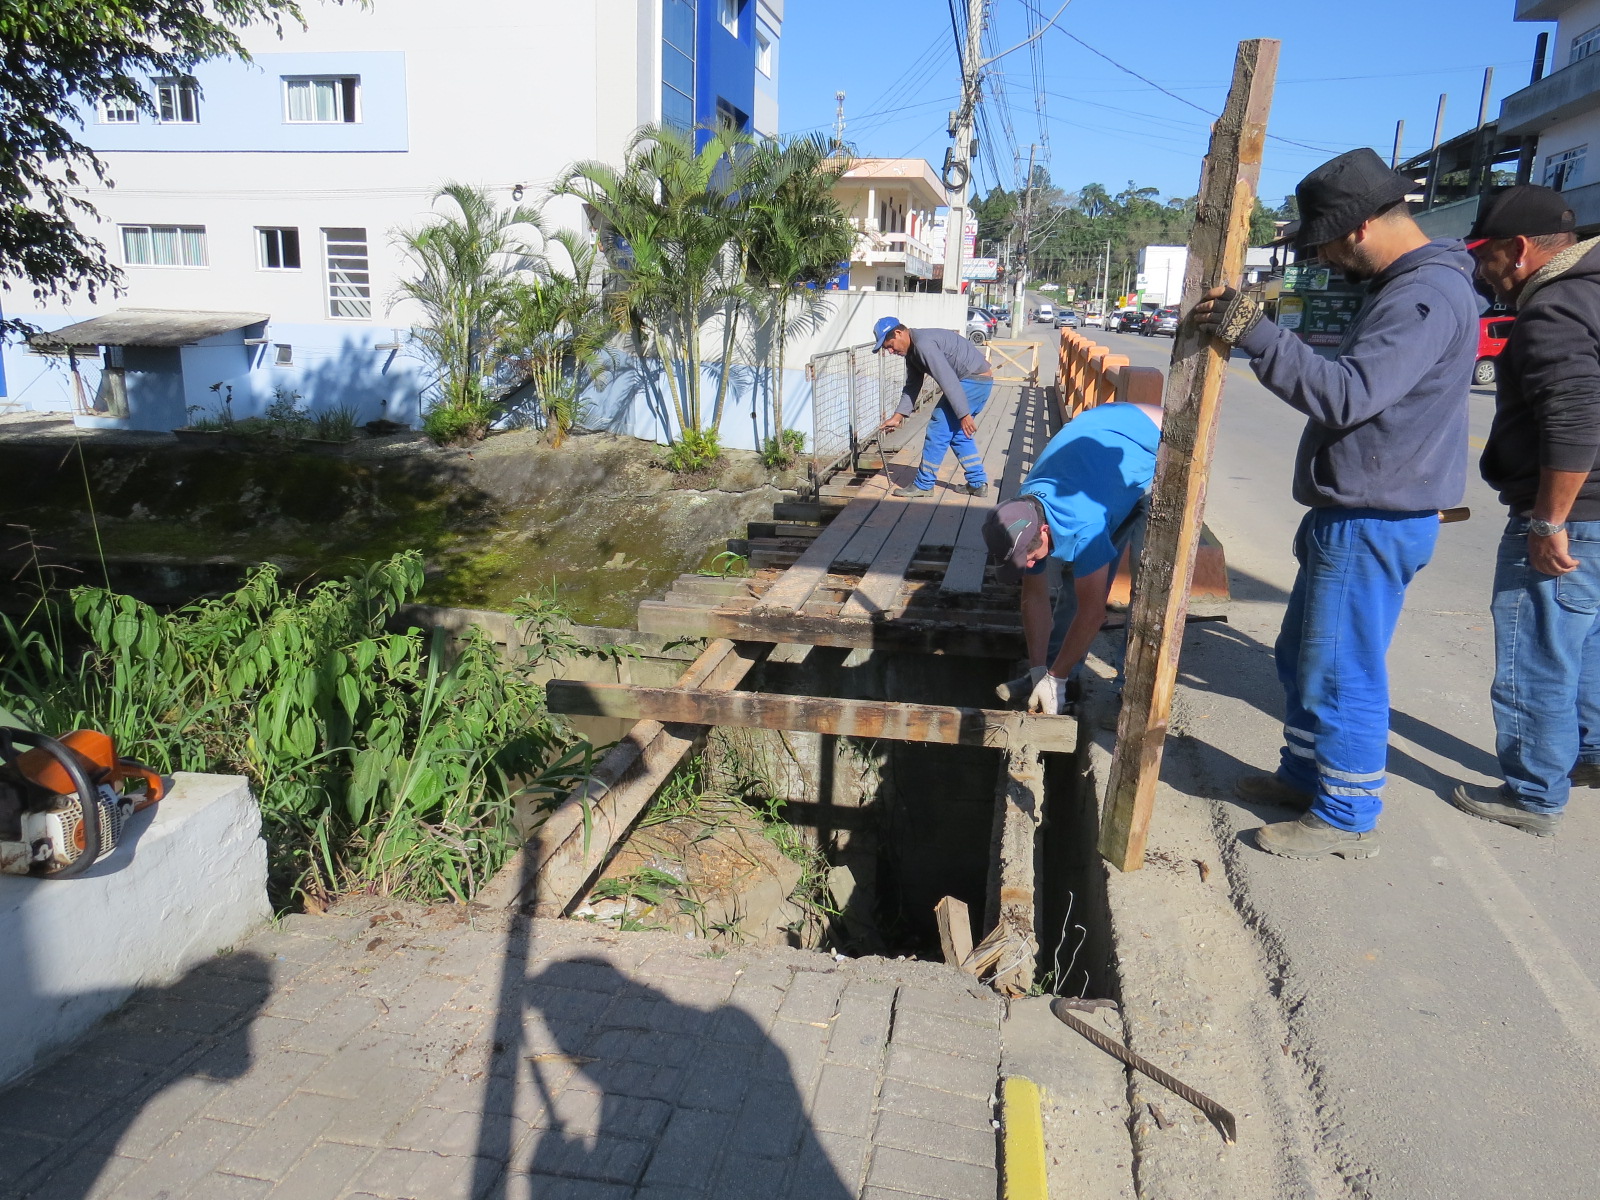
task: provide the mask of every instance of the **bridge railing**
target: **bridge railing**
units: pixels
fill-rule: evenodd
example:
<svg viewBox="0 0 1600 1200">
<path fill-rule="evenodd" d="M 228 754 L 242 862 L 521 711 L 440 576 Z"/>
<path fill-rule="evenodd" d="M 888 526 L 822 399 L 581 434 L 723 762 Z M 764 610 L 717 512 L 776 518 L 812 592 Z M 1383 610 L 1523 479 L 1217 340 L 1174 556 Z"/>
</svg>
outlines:
<svg viewBox="0 0 1600 1200">
<path fill-rule="evenodd" d="M 1161 406 L 1164 384 L 1163 373 L 1154 367 L 1133 367 L 1126 356 L 1116 354 L 1071 329 L 1062 329 L 1058 356 L 1057 397 L 1062 422 L 1087 409 L 1114 400 Z"/>
</svg>

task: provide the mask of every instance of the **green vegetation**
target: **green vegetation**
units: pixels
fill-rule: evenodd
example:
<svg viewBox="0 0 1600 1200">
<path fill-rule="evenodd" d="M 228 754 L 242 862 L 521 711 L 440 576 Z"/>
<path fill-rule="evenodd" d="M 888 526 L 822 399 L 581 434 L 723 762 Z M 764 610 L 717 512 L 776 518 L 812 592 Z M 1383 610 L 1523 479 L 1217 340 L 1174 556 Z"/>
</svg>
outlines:
<svg viewBox="0 0 1600 1200">
<path fill-rule="evenodd" d="M 763 465 L 772 470 L 789 469 L 804 455 L 805 437 L 803 431 L 792 429 L 784 429 L 780 435 L 766 438 L 763 442 L 760 454 Z"/>
<path fill-rule="evenodd" d="M 466 900 L 508 859 L 516 844 L 511 818 L 519 795 L 555 796 L 587 768 L 588 749 L 548 714 L 528 672 L 535 662 L 583 650 L 561 633 L 565 617 L 550 599 L 522 601 L 524 662 L 507 666 L 496 645 L 475 629 L 450 648 L 442 631 L 387 631 L 398 607 L 414 598 L 422 582 L 421 555 L 409 551 L 352 576 L 297 592 L 283 588 L 276 568 L 261 566 L 235 593 L 165 613 L 102 588 L 76 587 L 66 599 L 46 592 L 20 624 L 0 617 L 0 703 L 32 727 L 55 732 L 88 726 L 109 732 L 121 751 L 159 769 L 237 773 L 248 777 L 262 807 L 275 903 L 321 904 L 334 895 L 361 891 L 429 900 Z"/>
<path fill-rule="evenodd" d="M 688 429 L 681 432 L 679 438 L 667 448 L 663 460 L 668 469 L 679 474 L 690 474 L 708 470 L 721 458 L 720 436 L 716 428 L 704 430 Z"/>
</svg>

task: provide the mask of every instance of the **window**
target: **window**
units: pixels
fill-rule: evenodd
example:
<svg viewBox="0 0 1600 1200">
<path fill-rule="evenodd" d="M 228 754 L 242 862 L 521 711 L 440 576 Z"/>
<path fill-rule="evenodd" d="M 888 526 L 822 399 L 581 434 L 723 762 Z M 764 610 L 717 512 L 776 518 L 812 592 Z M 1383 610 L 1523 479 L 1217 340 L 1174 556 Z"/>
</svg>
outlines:
<svg viewBox="0 0 1600 1200">
<path fill-rule="evenodd" d="M 739 131 L 747 130 L 749 119 L 747 115 L 728 102 L 719 98 L 716 105 L 716 119 L 718 124 Z"/>
<path fill-rule="evenodd" d="M 662 89 L 662 118 L 664 123 L 686 130 L 694 125 L 695 24 L 696 12 L 695 0 L 663 0 Z"/>
<path fill-rule="evenodd" d="M 138 122 L 138 109 L 133 101 L 120 97 L 105 97 L 99 102 L 98 113 L 99 124 L 133 124 Z"/>
<path fill-rule="evenodd" d="M 371 293 L 367 233 L 365 228 L 329 228 L 323 230 L 328 288 L 329 316 L 338 318 L 371 319 Z"/>
<path fill-rule="evenodd" d="M 359 76 L 330 76 L 326 77 L 285 77 L 285 120 L 289 123 L 358 123 L 360 119 L 359 104 Z"/>
<path fill-rule="evenodd" d="M 125 265 L 174 267 L 204 267 L 208 265 L 205 226 L 123 225 L 121 231 Z"/>
<path fill-rule="evenodd" d="M 741 0 L 718 0 L 718 18 L 721 25 L 731 34 L 737 38 L 739 32 L 739 11 L 741 4 Z"/>
<path fill-rule="evenodd" d="M 199 89 L 197 82 L 191 77 L 172 77 L 155 80 L 157 119 L 160 123 L 198 123 Z"/>
<path fill-rule="evenodd" d="M 300 241 L 297 228 L 259 228 L 258 232 L 261 268 L 269 270 L 291 270 L 301 268 Z"/>
<path fill-rule="evenodd" d="M 284 367 L 293 366 L 293 349 L 292 344 L 275 344 L 275 366 Z"/>
<path fill-rule="evenodd" d="M 1546 157 L 1543 182 L 1545 186 L 1561 191 L 1583 184 L 1584 164 L 1586 145 Z"/>
<path fill-rule="evenodd" d="M 1574 38 L 1569 63 L 1575 63 L 1595 53 L 1600 50 L 1600 25 Z"/>
<path fill-rule="evenodd" d="M 770 36 L 763 30 L 758 28 L 756 34 L 756 65 L 759 72 L 770 78 L 772 74 L 772 42 Z"/>
</svg>

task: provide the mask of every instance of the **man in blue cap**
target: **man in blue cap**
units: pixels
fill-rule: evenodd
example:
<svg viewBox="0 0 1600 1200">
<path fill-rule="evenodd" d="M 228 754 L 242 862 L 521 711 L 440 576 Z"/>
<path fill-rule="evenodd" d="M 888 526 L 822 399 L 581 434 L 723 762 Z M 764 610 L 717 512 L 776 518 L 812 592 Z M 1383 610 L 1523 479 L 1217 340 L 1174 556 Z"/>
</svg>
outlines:
<svg viewBox="0 0 1600 1200">
<path fill-rule="evenodd" d="M 1298 820 L 1269 823 L 1256 832 L 1257 845 L 1273 854 L 1302 860 L 1332 855 L 1362 860 L 1376 854 L 1389 736 L 1389 696 L 1386 657 L 1409 584 L 1430 560 L 1439 531 L 1439 511 L 1459 503 L 1465 488 L 1468 399 L 1477 346 L 1480 300 L 1472 281 L 1473 263 L 1460 240 L 1432 240 L 1411 218 L 1405 197 L 1416 185 L 1366 148 L 1343 154 L 1309 174 L 1295 189 L 1302 219 L 1296 246 L 1367 285 L 1367 294 L 1333 360 L 1321 357 L 1294 334 L 1265 318 L 1256 300 L 1233 288 L 1214 288 L 1189 315 L 1202 331 L 1248 354 L 1252 370 L 1267 389 L 1308 418 L 1296 458 L 1292 496 L 1307 509 L 1293 547 L 1299 565 L 1274 653 L 1286 697 L 1285 738 L 1276 772 L 1239 778 L 1235 790 L 1243 799 L 1304 811 Z"/>
<path fill-rule="evenodd" d="M 965 490 L 978 498 L 987 495 L 987 479 L 974 437 L 977 418 L 993 390 L 992 371 L 982 351 L 959 332 L 937 328 L 911 330 L 889 315 L 874 324 L 874 354 L 885 350 L 906 358 L 907 378 L 897 410 L 883 425 L 885 432 L 894 430 L 911 414 L 927 374 L 931 374 L 943 395 L 929 421 L 921 462 L 912 486 L 897 489 L 893 494 L 899 497 L 923 497 L 931 495 L 945 454 L 953 443 L 966 480 Z"/>
</svg>

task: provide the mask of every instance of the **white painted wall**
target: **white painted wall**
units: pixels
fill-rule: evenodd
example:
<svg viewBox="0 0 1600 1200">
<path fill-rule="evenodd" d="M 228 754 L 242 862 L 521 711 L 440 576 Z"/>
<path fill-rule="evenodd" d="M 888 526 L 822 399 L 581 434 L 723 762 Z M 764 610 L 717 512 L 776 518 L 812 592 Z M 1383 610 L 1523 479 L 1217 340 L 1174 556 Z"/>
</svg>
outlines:
<svg viewBox="0 0 1600 1200">
<path fill-rule="evenodd" d="M 243 777 L 179 773 L 166 800 L 132 818 L 122 846 L 82 877 L 60 880 L 0 875 L 0 945 L 6 946 L 8 963 L 0 979 L 0 1085 L 12 1079 L 119 1007 L 137 987 L 170 984 L 192 965 L 234 945 L 272 916 L 266 890 L 266 846 L 260 835 L 260 814 Z"/>
<path fill-rule="evenodd" d="M 1582 178 L 1576 186 L 1600 182 L 1600 97 L 1596 97 L 1596 108 L 1552 126 L 1540 134 L 1532 182 L 1543 183 L 1547 158 L 1580 147 L 1587 147 Z"/>
<path fill-rule="evenodd" d="M 1570 65 L 1572 44 L 1575 39 L 1600 25 L 1600 0 L 1580 0 L 1566 8 L 1558 19 L 1556 30 L 1552 39 L 1554 45 L 1549 65 L 1551 73 Z"/>
</svg>

